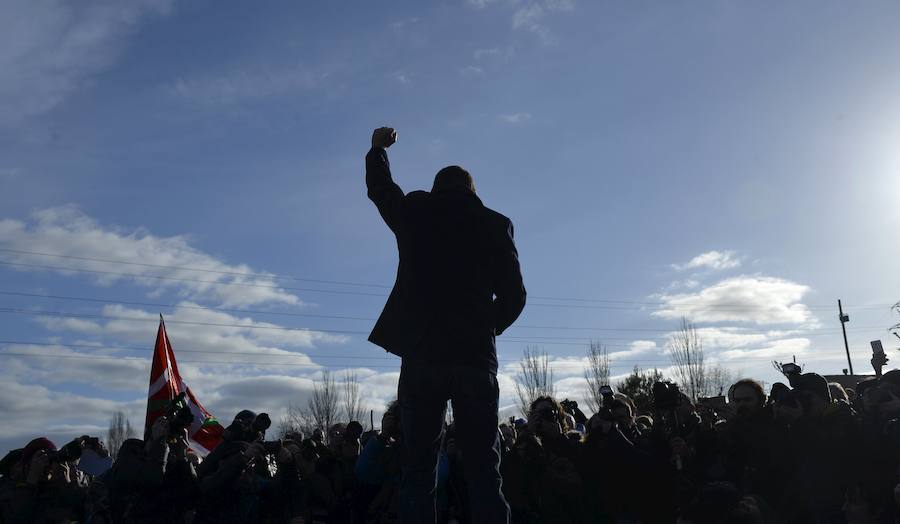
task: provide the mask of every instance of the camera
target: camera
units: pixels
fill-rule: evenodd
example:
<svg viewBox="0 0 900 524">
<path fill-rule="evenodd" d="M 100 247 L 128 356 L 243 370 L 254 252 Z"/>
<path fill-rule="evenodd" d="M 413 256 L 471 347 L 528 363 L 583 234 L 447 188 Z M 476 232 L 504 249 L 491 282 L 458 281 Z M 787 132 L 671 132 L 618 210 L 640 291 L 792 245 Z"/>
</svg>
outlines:
<svg viewBox="0 0 900 524">
<path fill-rule="evenodd" d="M 543 409 L 537 410 L 535 413 L 536 417 L 535 418 L 540 421 L 556 422 L 560 422 L 560 415 L 556 409 L 551 407 L 548 407 Z"/>
<path fill-rule="evenodd" d="M 271 420 L 268 414 L 264 413 L 256 414 L 249 410 L 245 410 L 238 413 L 231 424 L 225 430 L 222 437 L 227 441 L 237 441 L 250 442 L 261 441 L 265 432 L 271 425 Z"/>
<path fill-rule="evenodd" d="M 674 409 L 680 406 L 682 401 L 681 393 L 677 385 L 671 382 L 658 382 L 654 383 L 652 388 L 653 402 L 654 407 L 659 410 L 669 410 Z"/>
<path fill-rule="evenodd" d="M 59 449 L 48 453 L 49 462 L 54 463 L 58 463 L 71 462 L 79 459 L 82 454 L 82 443 L 79 438 L 68 443 Z"/>
<path fill-rule="evenodd" d="M 578 405 L 576 401 L 566 399 L 562 401 L 561 400 L 560 404 L 566 413 L 574 415 L 574 411 L 578 409 Z"/>
<path fill-rule="evenodd" d="M 184 430 L 190 427 L 194 421 L 194 416 L 190 408 L 185 400 L 186 393 L 182 392 L 170 401 L 165 410 L 164 414 L 169 422 L 169 439 L 184 436 Z"/>
<path fill-rule="evenodd" d="M 794 363 L 790 362 L 782 364 L 782 373 L 787 376 L 800 374 L 802 370 L 800 366 Z"/>
<path fill-rule="evenodd" d="M 271 427 L 271 419 L 267 413 L 259 413 L 254 419 L 252 423 L 251 428 L 254 432 L 263 433 Z"/>
</svg>

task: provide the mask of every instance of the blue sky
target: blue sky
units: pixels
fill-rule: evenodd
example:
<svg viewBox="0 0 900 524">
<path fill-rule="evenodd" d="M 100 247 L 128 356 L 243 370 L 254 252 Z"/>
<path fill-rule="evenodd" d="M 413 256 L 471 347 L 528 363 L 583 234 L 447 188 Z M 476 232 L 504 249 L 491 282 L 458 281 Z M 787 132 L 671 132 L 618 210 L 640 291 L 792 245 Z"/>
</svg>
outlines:
<svg viewBox="0 0 900 524">
<path fill-rule="evenodd" d="M 386 124 L 399 129 L 399 141 L 390 151 L 395 177 L 405 190 L 428 188 L 437 169 L 455 163 L 470 169 L 484 203 L 512 218 L 531 303 L 500 343 L 502 404 L 512 407 L 514 366 L 526 344 L 538 345 L 553 356 L 561 395 L 581 398 L 581 361 L 589 338 L 603 341 L 614 355 L 614 376 L 633 367 L 668 367 L 665 340 L 684 314 L 698 323 L 710 361 L 770 382 L 778 379 L 768 361 L 796 356 L 811 370 L 837 374 L 846 365 L 835 305 L 842 298 L 851 317 L 849 334 L 856 370 L 866 370 L 873 338 L 897 346 L 886 329 L 900 319 L 889 307 L 900 299 L 896 235 L 900 219 L 900 34 L 900 6 L 893 3 L 593 2 L 574 0 L 447 0 L 431 2 L 229 2 L 160 0 L 81 2 L 6 0 L 0 20 L 0 320 L 3 336 L 3 358 L 0 413 L 24 422 L 0 432 L 0 444 L 10 447 L 45 431 L 59 437 L 101 430 L 115 408 L 141 420 L 149 365 L 138 359 L 150 353 L 158 311 L 170 318 L 169 334 L 191 385 L 215 415 L 228 419 L 243 407 L 279 413 L 288 400 L 302 405 L 319 370 L 353 368 L 363 380 L 368 406 L 378 411 L 395 391 L 397 361 L 364 341 L 396 271 L 395 243 L 365 195 L 362 166 L 372 128 Z"/>
</svg>

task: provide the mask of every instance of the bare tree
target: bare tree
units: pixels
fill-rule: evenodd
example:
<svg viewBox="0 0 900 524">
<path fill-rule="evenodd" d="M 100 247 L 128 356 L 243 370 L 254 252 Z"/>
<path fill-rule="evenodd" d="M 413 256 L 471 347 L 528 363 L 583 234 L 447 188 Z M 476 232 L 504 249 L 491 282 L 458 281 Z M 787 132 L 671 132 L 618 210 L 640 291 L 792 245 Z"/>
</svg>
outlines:
<svg viewBox="0 0 900 524">
<path fill-rule="evenodd" d="M 608 351 L 606 347 L 601 345 L 600 341 L 590 341 L 587 355 L 588 359 L 587 366 L 584 371 L 584 376 L 586 383 L 587 391 L 585 395 L 586 407 L 593 413 L 599 412 L 602 405 L 603 398 L 599 390 L 602 385 L 609 385 L 610 363 Z"/>
<path fill-rule="evenodd" d="M 360 385 L 358 377 L 354 371 L 346 370 L 344 378 L 343 389 L 343 405 L 344 417 L 347 422 L 352 421 L 361 421 L 365 415 L 365 411 L 362 405 L 362 399 L 360 391 Z"/>
<path fill-rule="evenodd" d="M 684 392 L 695 402 L 707 392 L 707 370 L 704 360 L 704 353 L 702 343 L 693 323 L 683 317 L 681 329 L 670 337 L 668 344 L 669 355 L 674 367 L 675 377 Z"/>
<path fill-rule="evenodd" d="M 520 363 L 520 371 L 515 378 L 515 385 L 520 410 L 523 416 L 527 417 L 529 408 L 534 400 L 541 396 L 554 396 L 555 392 L 553 380 L 553 373 L 549 365 L 549 357 L 545 351 L 540 351 L 536 348 L 526 347 L 523 357 Z"/>
<path fill-rule="evenodd" d="M 279 423 L 278 435 L 280 439 L 288 438 L 297 434 L 301 434 L 305 437 L 310 437 L 316 426 L 310 411 L 295 405 L 293 403 L 289 403 L 286 413 L 282 417 Z"/>
<path fill-rule="evenodd" d="M 314 384 L 312 395 L 308 402 L 308 410 L 315 427 L 326 431 L 337 421 L 339 414 L 339 394 L 334 377 L 329 370 L 322 370 L 322 380 Z"/>
<path fill-rule="evenodd" d="M 736 376 L 740 375 L 740 373 L 735 374 L 720 364 L 708 367 L 705 371 L 705 385 L 706 389 L 703 396 L 716 396 L 726 394 L 727 390 L 736 380 Z"/>
<path fill-rule="evenodd" d="M 129 438 L 135 437 L 137 433 L 123 411 L 116 411 L 111 417 L 105 445 L 111 456 L 115 458 L 123 442 Z"/>
</svg>

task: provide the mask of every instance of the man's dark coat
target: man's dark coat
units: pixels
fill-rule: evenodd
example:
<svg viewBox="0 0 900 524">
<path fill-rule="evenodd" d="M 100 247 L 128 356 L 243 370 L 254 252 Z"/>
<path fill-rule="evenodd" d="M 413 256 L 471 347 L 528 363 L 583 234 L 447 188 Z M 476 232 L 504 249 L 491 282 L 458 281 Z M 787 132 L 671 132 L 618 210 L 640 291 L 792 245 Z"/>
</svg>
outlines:
<svg viewBox="0 0 900 524">
<path fill-rule="evenodd" d="M 495 338 L 515 321 L 524 307 L 526 296 L 513 237 L 513 226 L 508 218 L 484 206 L 475 194 L 464 188 L 430 192 L 415 191 L 405 195 L 392 179 L 386 150 L 374 147 L 366 156 L 366 180 L 369 196 L 396 237 L 399 251 L 399 267 L 395 283 L 386 305 L 369 338 L 372 342 L 405 359 L 468 365 L 497 371 Z"/>
</svg>

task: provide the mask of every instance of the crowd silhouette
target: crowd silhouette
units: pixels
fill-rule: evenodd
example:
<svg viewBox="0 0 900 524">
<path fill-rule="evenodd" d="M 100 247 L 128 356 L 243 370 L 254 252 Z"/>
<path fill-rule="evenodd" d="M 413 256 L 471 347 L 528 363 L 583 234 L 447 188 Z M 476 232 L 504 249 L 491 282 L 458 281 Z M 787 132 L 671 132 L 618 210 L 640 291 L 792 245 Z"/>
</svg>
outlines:
<svg viewBox="0 0 900 524">
<path fill-rule="evenodd" d="M 575 403 L 542 396 L 533 401 L 527 418 L 505 420 L 492 429 L 500 443 L 502 491 L 514 523 L 897 523 L 900 461 L 900 369 L 864 380 L 848 391 L 815 373 L 793 374 L 767 392 L 755 380 L 743 379 L 730 386 L 727 404 L 694 403 L 671 382 L 654 383 L 651 408 L 641 413 L 627 395 L 610 392 L 598 413 L 586 413 Z M 386 408 L 379 430 L 365 431 L 357 420 L 308 433 L 292 433 L 267 441 L 263 414 L 241 410 L 225 431 L 225 440 L 203 460 L 191 451 L 185 432 L 166 416 L 158 419 L 143 438 L 125 440 L 108 470 L 91 475 L 82 463 L 86 454 L 105 456 L 103 441 L 83 436 L 61 447 L 40 437 L 7 454 L 0 463 L 0 522 L 7 523 L 295 523 L 350 524 L 402 522 L 404 449 L 403 412 L 396 400 Z M 435 510 L 426 517 L 442 523 L 475 523 L 479 492 L 472 489 L 458 421 L 442 422 L 435 465 Z"/>
</svg>

